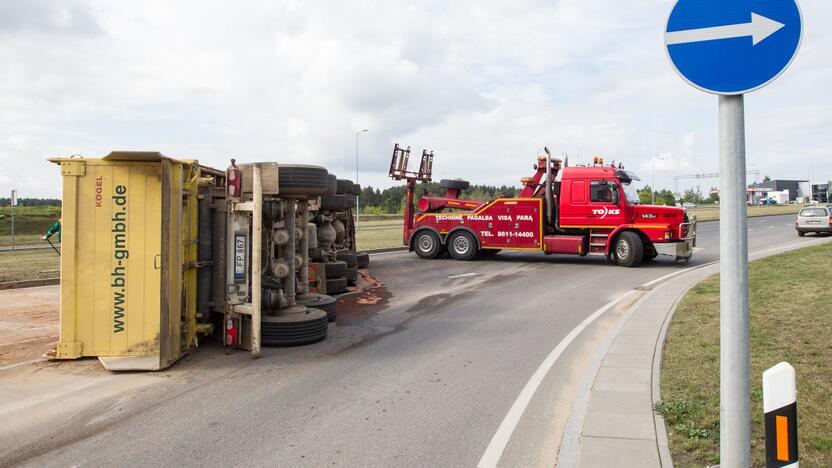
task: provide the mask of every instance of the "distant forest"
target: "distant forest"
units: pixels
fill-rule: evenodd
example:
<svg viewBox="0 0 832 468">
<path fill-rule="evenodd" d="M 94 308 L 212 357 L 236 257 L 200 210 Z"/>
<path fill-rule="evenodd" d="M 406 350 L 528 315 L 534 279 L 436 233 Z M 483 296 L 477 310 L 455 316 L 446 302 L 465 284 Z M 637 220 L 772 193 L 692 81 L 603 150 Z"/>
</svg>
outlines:
<svg viewBox="0 0 832 468">
<path fill-rule="evenodd" d="M 61 199 L 35 198 L 17 198 L 18 206 L 25 206 L 29 207 L 40 206 L 61 206 Z M 0 198 L 0 206 L 10 206 L 12 200 L 8 197 Z"/>
<path fill-rule="evenodd" d="M 406 186 L 402 185 L 381 190 L 371 186 L 363 187 L 359 199 L 362 214 L 394 214 L 402 212 L 406 193 Z M 492 200 L 500 195 L 504 197 L 514 197 L 520 192 L 520 188 L 504 186 L 471 185 L 469 189 L 463 191 L 462 198 L 483 201 Z M 435 195 L 442 196 L 447 191 L 436 182 L 416 184 L 415 199 L 420 198 L 426 190 Z"/>
</svg>

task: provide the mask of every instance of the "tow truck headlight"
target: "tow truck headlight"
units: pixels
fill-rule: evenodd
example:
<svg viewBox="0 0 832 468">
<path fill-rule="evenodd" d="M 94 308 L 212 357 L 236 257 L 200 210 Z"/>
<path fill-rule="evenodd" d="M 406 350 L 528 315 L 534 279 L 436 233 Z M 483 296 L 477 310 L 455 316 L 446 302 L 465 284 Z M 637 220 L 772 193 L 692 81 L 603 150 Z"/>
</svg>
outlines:
<svg viewBox="0 0 832 468">
<path fill-rule="evenodd" d="M 669 231 L 665 231 L 664 236 L 664 240 L 670 240 L 671 236 L 671 232 Z"/>
</svg>

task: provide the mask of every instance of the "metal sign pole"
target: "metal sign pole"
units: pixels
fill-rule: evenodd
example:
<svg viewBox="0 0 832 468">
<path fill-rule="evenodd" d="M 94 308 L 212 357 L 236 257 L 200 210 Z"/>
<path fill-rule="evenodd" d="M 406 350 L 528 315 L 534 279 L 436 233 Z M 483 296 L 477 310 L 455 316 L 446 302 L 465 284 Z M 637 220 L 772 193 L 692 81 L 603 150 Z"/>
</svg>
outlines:
<svg viewBox="0 0 832 468">
<path fill-rule="evenodd" d="M 17 203 L 16 196 L 16 190 L 12 190 L 11 195 L 10 203 L 11 207 L 11 251 L 15 251 L 15 207 Z"/>
<path fill-rule="evenodd" d="M 720 459 L 722 467 L 751 467 L 751 445 L 749 375 L 750 359 L 748 297 L 748 277 L 745 138 L 744 123 L 744 96 L 740 95 L 719 96 L 720 189 L 721 193 L 720 214 L 720 439 Z"/>
</svg>

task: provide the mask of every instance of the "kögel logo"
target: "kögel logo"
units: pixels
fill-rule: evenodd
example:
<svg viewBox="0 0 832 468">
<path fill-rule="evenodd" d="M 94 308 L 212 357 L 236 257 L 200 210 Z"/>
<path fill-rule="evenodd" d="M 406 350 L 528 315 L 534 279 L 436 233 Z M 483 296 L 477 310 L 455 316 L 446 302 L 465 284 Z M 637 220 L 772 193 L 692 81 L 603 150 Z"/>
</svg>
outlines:
<svg viewBox="0 0 832 468">
<path fill-rule="evenodd" d="M 620 213 L 620 209 L 609 209 L 606 207 L 604 207 L 600 209 L 592 209 L 593 216 L 594 215 L 600 215 L 600 219 L 604 219 L 608 214 L 615 215 L 621 214 Z"/>
</svg>

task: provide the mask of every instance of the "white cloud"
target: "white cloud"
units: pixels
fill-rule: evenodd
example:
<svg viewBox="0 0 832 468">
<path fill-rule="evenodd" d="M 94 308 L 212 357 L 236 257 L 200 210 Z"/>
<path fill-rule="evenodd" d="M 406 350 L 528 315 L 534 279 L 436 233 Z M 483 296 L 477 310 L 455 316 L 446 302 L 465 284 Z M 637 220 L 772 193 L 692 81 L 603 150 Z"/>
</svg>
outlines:
<svg viewBox="0 0 832 468">
<path fill-rule="evenodd" d="M 514 184 L 529 171 L 534 157 L 546 144 L 557 154 L 567 152 L 572 162 L 600 155 L 638 170 L 646 182 L 656 157 L 656 182 L 661 187 L 672 187 L 674 175 L 718 170 L 716 98 L 694 90 L 679 80 L 668 63 L 661 44 L 661 32 L 672 1 L 623 2 L 600 0 L 442 2 L 438 0 L 410 2 L 357 1 L 353 2 L 250 1 L 240 5 L 213 1 L 3 1 L 0 31 L 0 194 L 17 187 L 23 196 L 58 196 L 60 183 L 57 168 L 44 161 L 48 157 L 75 153 L 99 157 L 114 149 L 158 150 L 175 157 L 196 157 L 206 164 L 225 168 L 228 159 L 318 163 L 345 177 L 355 177 L 355 131 L 368 128 L 360 137 L 360 182 L 389 186 L 386 171 L 393 142 L 436 150 L 436 177 L 463 177 L 479 183 Z M 806 176 L 811 161 L 814 177 L 832 179 L 832 146 L 829 141 L 831 32 L 809 21 L 801 52 L 790 70 L 771 86 L 747 97 L 748 164 L 773 177 L 793 178 Z M 822 1 L 802 1 L 804 18 L 829 17 L 832 7 Z"/>
</svg>

